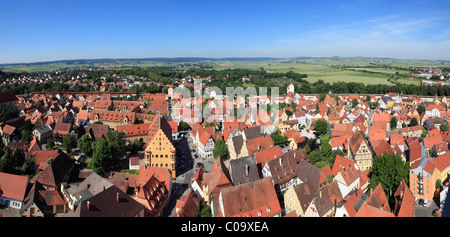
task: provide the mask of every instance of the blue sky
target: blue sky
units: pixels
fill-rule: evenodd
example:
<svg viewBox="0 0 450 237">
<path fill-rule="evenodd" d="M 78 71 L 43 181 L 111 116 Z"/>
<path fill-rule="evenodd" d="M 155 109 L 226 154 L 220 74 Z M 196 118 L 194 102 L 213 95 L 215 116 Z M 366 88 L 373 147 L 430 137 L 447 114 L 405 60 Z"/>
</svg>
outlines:
<svg viewBox="0 0 450 237">
<path fill-rule="evenodd" d="M 446 1 L 396 1 L 370 0 L 348 1 L 344 0 L 300 1 L 290 1 L 286 0 L 272 1 L 235 0 L 221 1 L 186 0 L 182 1 L 168 0 L 89 1 L 81 0 L 74 1 L 64 0 L 0 0 L 0 37 L 0 63 L 32 62 L 68 59 L 164 57 L 252 57 L 343 56 L 388 57 L 414 59 L 443 59 L 450 60 L 450 4 Z"/>
</svg>

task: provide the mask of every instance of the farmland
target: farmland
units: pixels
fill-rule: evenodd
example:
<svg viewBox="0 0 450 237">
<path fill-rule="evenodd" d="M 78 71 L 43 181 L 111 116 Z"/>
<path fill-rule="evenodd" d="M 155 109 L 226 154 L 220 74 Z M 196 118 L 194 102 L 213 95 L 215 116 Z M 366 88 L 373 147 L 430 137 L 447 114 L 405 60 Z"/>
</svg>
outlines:
<svg viewBox="0 0 450 237">
<path fill-rule="evenodd" d="M 393 85 L 388 79 L 394 79 L 399 83 L 420 85 L 421 80 L 413 76 L 409 70 L 398 68 L 404 66 L 419 66 L 436 67 L 448 65 L 448 62 L 435 61 L 429 60 L 404 60 L 388 59 L 366 58 L 359 57 L 351 58 L 333 57 L 329 58 L 282 59 L 263 59 L 257 58 L 241 59 L 237 58 L 227 59 L 201 58 L 145 59 L 109 59 L 87 60 L 70 60 L 39 63 L 0 65 L 0 70 L 8 72 L 23 72 L 54 71 L 59 69 L 83 67 L 95 67 L 107 69 L 142 68 L 164 68 L 184 71 L 196 68 L 202 68 L 208 70 L 220 70 L 238 68 L 256 70 L 264 70 L 269 73 L 276 72 L 284 73 L 290 71 L 309 75 L 305 79 L 312 83 L 322 80 L 329 83 L 340 82 L 355 82 L 367 84 L 372 84 Z"/>
</svg>

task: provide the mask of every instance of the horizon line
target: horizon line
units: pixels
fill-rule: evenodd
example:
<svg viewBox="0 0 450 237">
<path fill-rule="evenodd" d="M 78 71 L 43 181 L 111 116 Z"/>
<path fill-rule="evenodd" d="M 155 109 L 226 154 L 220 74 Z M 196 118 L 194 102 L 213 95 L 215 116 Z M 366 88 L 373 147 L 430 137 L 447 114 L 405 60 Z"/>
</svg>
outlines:
<svg viewBox="0 0 450 237">
<path fill-rule="evenodd" d="M 79 61 L 112 60 L 139 60 L 162 59 L 211 59 L 215 60 L 232 59 L 262 59 L 261 61 L 269 60 L 272 59 L 276 60 L 297 59 L 336 58 L 357 58 L 374 59 L 397 60 L 414 60 L 435 61 L 439 61 L 450 62 L 450 59 L 432 59 L 410 58 L 403 58 L 383 57 L 361 56 L 302 56 L 282 57 L 260 56 L 251 57 L 253 56 L 244 57 L 246 56 L 236 57 L 213 57 L 191 56 L 178 56 L 176 57 L 125 57 L 115 58 L 109 57 L 101 58 L 103 57 L 95 58 L 84 58 L 62 59 L 49 60 L 43 61 L 21 62 L 4 63 L 0 63 L 0 67 L 1 66 L 29 64 L 52 63 L 68 61 Z"/>
</svg>

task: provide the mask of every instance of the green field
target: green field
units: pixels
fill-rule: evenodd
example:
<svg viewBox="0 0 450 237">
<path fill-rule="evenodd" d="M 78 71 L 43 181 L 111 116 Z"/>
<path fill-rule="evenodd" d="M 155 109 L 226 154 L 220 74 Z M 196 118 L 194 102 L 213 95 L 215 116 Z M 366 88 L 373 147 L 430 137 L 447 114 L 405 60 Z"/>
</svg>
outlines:
<svg viewBox="0 0 450 237">
<path fill-rule="evenodd" d="M 164 62 L 152 60 L 133 60 L 91 61 L 75 60 L 68 63 L 64 62 L 56 62 L 37 64 L 0 65 L 0 69 L 4 71 L 15 72 L 27 71 L 25 72 L 52 71 L 65 68 L 83 67 L 102 67 L 108 69 L 118 69 L 136 67 L 143 67 L 147 68 L 158 67 L 172 67 L 178 70 L 188 70 L 192 68 L 200 68 L 198 63 L 208 66 L 212 69 L 218 70 L 240 68 L 255 70 L 264 69 L 267 73 L 286 72 L 290 71 L 309 75 L 305 79 L 312 83 L 321 80 L 331 83 L 336 82 L 358 82 L 366 84 L 393 84 L 387 79 L 394 76 L 398 71 L 399 75 L 398 82 L 408 84 L 420 84 L 421 80 L 416 78 L 410 79 L 411 75 L 410 71 L 401 69 L 397 70 L 391 69 L 388 67 L 413 66 L 432 66 L 436 67 L 448 65 L 448 62 L 441 62 L 429 60 L 406 60 L 384 59 L 377 59 L 357 57 L 353 58 L 344 58 L 334 57 L 328 58 L 290 59 L 282 60 L 264 61 L 210 60 L 203 61 L 196 63 Z"/>
</svg>

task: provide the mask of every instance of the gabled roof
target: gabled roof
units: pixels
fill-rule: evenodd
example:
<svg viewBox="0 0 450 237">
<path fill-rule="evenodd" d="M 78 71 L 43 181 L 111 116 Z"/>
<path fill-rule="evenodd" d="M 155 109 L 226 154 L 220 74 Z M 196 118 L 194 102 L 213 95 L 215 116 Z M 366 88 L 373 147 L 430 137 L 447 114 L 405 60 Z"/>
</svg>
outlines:
<svg viewBox="0 0 450 237">
<path fill-rule="evenodd" d="M 402 179 L 394 195 L 396 203 L 394 210 L 394 215 L 398 217 L 413 217 L 415 216 L 414 211 L 415 213 L 415 198 L 413 194 L 409 188 L 408 184 Z"/>
<path fill-rule="evenodd" d="M 349 159 L 346 158 L 339 155 L 336 155 L 336 156 L 332 171 L 332 175 L 335 176 L 339 173 L 338 172 L 342 171 L 345 167 L 356 166 L 356 164 L 353 160 Z"/>
<path fill-rule="evenodd" d="M 207 184 L 208 185 L 209 193 L 210 193 L 214 192 L 215 188 L 219 186 L 230 184 L 232 184 L 231 179 L 229 172 L 227 168 L 224 164 L 222 160 L 222 158 L 218 157 L 214 163 L 209 173 L 204 173 L 203 176 L 203 184 Z"/>
<path fill-rule="evenodd" d="M 387 198 L 380 183 L 379 183 L 375 189 L 372 192 L 368 199 L 366 200 L 366 204 L 371 206 L 377 209 L 381 209 L 385 211 L 390 213 L 391 212 Z"/>
<path fill-rule="evenodd" d="M 69 212 L 64 216 L 83 217 L 134 217 L 138 215 L 145 207 L 137 202 L 132 198 L 115 186 L 113 185 L 96 195 L 92 196 L 92 197 L 81 202 L 77 207 L 74 212 Z"/>
<path fill-rule="evenodd" d="M 254 155 L 256 162 L 256 163 L 261 165 L 261 169 L 264 168 L 265 165 L 267 161 L 274 159 L 283 155 L 283 153 L 280 148 L 279 146 L 273 146 L 266 149 L 259 151 L 255 152 Z"/>
<path fill-rule="evenodd" d="M 250 183 L 246 183 L 221 190 L 222 204 L 223 204 L 222 208 L 221 216 L 228 217 L 270 217 L 281 213 L 281 207 L 274 187 L 270 177 L 267 177 Z"/>
<path fill-rule="evenodd" d="M 27 190 L 28 182 L 29 181 L 27 176 L 16 175 L 7 173 L 0 172 L 0 195 L 1 197 L 8 198 L 16 200 L 21 201 L 24 199 L 26 190 Z"/>
<path fill-rule="evenodd" d="M 74 161 L 69 158 L 65 153 L 60 153 L 45 169 L 45 170 L 40 173 L 33 178 L 38 181 L 45 186 L 49 186 L 59 188 L 59 186 L 65 179 L 71 171 L 73 167 Z"/>
</svg>

